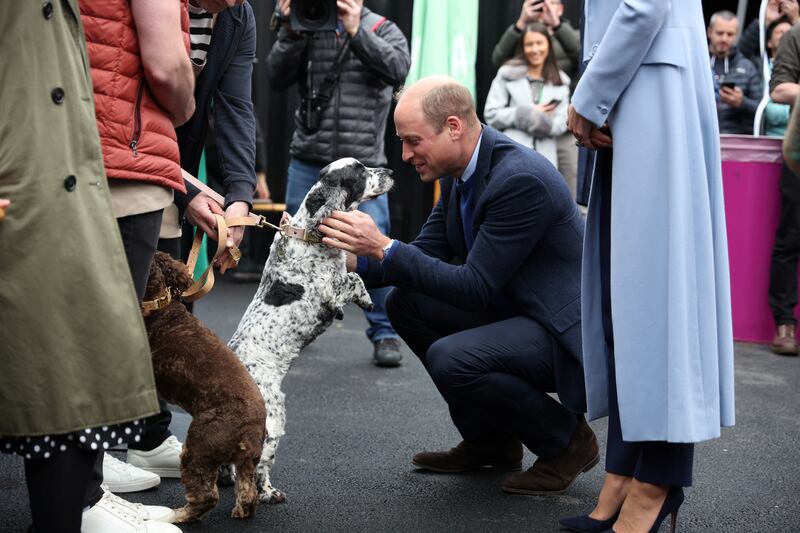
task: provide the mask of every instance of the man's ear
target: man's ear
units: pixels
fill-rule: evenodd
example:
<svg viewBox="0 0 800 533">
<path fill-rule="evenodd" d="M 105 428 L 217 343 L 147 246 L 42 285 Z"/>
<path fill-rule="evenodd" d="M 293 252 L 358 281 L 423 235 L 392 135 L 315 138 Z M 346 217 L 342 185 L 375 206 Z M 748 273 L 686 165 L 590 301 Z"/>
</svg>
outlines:
<svg viewBox="0 0 800 533">
<path fill-rule="evenodd" d="M 448 129 L 451 140 L 456 141 L 460 139 L 463 134 L 463 123 L 459 117 L 452 115 L 448 116 L 445 122 L 445 127 Z"/>
</svg>

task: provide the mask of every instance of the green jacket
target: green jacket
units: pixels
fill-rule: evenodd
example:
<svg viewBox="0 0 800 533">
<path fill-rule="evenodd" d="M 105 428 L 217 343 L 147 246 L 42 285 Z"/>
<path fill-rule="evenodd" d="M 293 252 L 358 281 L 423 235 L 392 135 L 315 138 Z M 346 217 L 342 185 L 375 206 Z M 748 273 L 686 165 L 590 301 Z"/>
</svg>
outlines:
<svg viewBox="0 0 800 533">
<path fill-rule="evenodd" d="M 38 2 L 0 2 L 0 91 L 0 197 L 12 200 L 0 225 L 0 435 L 56 434 L 142 418 L 158 411 L 149 347 L 115 218 L 112 214 L 95 120 L 92 87 L 77 0 Z"/>
</svg>

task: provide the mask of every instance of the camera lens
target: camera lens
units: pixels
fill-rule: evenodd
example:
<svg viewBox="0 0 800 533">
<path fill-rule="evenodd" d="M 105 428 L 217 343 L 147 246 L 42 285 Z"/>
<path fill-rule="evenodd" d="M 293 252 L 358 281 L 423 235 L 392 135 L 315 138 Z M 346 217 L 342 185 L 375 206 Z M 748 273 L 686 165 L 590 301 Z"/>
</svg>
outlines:
<svg viewBox="0 0 800 533">
<path fill-rule="evenodd" d="M 310 0 L 302 3 L 298 15 L 306 27 L 312 28 L 319 27 L 327 21 L 330 15 L 330 3 L 323 0 Z"/>
</svg>

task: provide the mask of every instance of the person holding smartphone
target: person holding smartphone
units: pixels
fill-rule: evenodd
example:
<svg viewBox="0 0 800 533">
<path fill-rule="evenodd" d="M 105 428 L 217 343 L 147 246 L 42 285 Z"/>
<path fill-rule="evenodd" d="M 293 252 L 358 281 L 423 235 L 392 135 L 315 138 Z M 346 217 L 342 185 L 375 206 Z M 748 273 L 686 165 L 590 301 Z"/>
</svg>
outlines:
<svg viewBox="0 0 800 533">
<path fill-rule="evenodd" d="M 737 50 L 735 45 L 738 23 L 736 15 L 729 11 L 718 11 L 711 16 L 707 33 L 709 44 L 710 61 L 715 87 L 720 133 L 753 134 L 755 113 L 762 96 L 761 77 L 753 63 Z"/>
<path fill-rule="evenodd" d="M 554 166 L 558 167 L 557 138 L 566 132 L 566 120 L 569 101 L 569 77 L 559 69 L 553 49 L 553 40 L 546 26 L 538 21 L 528 25 L 518 40 L 516 56 L 501 67 L 492 83 L 485 105 L 484 116 L 487 124 L 501 131 L 519 143 L 532 148 L 548 159 Z M 576 185 L 574 180 L 566 180 L 574 198 Z"/>
</svg>

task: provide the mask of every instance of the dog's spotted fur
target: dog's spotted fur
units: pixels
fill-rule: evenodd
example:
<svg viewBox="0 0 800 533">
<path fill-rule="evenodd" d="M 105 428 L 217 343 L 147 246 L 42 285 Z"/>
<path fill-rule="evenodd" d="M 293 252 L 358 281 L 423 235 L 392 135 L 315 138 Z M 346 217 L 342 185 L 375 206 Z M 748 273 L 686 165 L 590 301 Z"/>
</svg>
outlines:
<svg viewBox="0 0 800 533">
<path fill-rule="evenodd" d="M 275 453 L 285 425 L 284 395 L 281 389 L 281 382 L 300 351 L 326 329 L 347 303 L 353 302 L 365 309 L 372 308 L 372 303 L 361 279 L 355 274 L 346 272 L 344 252 L 319 244 L 309 243 L 279 234 L 274 239 L 259 287 L 229 344 L 245 365 L 258 385 L 268 407 L 266 421 L 267 435 L 256 474 L 260 500 L 275 503 L 284 501 L 285 495 L 271 485 L 269 473 L 275 459 Z M 355 159 L 349 158 L 337 161 L 321 170 L 319 181 L 312 187 L 291 223 L 319 237 L 317 228 L 321 220 L 335 210 L 348 211 L 355 209 L 358 204 L 388 191 L 392 185 L 390 171 L 383 169 L 369 169 Z M 230 472 L 223 471 L 222 476 L 230 476 Z"/>
</svg>

